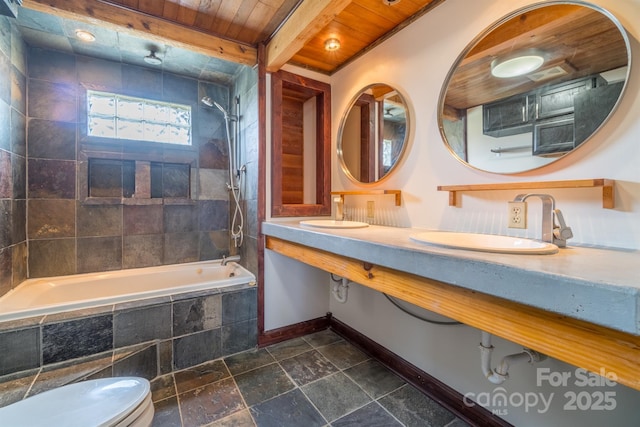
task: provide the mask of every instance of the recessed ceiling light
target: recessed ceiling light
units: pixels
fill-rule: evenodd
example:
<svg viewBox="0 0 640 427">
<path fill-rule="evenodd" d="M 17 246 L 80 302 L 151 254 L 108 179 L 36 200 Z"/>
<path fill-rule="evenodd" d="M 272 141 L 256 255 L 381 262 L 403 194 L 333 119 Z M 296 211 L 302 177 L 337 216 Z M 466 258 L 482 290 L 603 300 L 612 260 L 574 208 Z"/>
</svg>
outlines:
<svg viewBox="0 0 640 427">
<path fill-rule="evenodd" d="M 326 40 L 324 44 L 325 48 L 325 50 L 330 51 L 334 51 L 339 49 L 341 45 L 339 40 L 335 38 L 331 38 Z"/>
<path fill-rule="evenodd" d="M 96 38 L 93 34 L 86 30 L 77 29 L 75 32 L 76 36 L 81 40 L 87 42 L 91 42 L 95 41 Z"/>
<path fill-rule="evenodd" d="M 400 2 L 400 0 L 382 0 L 382 3 L 386 5 L 394 5 Z"/>
<path fill-rule="evenodd" d="M 501 78 L 507 78 L 525 75 L 540 68 L 544 62 L 544 58 L 542 56 L 535 54 L 525 54 L 523 55 L 501 60 L 501 59 L 494 60 L 491 64 L 491 73 L 494 77 Z"/>
</svg>

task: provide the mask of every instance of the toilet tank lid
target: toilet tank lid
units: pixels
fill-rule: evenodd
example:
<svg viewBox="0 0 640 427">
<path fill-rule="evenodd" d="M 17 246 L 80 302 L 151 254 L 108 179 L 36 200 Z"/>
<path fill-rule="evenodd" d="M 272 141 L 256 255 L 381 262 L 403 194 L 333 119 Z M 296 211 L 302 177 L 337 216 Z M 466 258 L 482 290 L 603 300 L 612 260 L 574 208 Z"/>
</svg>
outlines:
<svg viewBox="0 0 640 427">
<path fill-rule="evenodd" d="M 111 425 L 124 418 L 141 404 L 150 392 L 150 385 L 147 379 L 135 377 L 116 377 L 79 382 L 61 387 L 33 396 L 0 409 L 0 418 L 3 424 L 25 427 L 47 427 L 55 425 L 72 427 L 103 426 Z"/>
</svg>

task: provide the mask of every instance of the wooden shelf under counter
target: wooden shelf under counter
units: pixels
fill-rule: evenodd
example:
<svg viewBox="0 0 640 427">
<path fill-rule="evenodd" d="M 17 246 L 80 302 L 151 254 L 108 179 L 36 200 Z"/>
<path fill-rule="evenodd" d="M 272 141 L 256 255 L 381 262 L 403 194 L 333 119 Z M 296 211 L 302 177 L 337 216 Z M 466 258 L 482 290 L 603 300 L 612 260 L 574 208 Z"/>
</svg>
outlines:
<svg viewBox="0 0 640 427">
<path fill-rule="evenodd" d="M 343 198 L 347 195 L 394 195 L 395 199 L 395 206 L 401 206 L 401 190 L 387 190 L 381 189 L 379 190 L 367 190 L 345 191 L 332 191 L 331 194 L 334 195 L 339 195 Z"/>
<path fill-rule="evenodd" d="M 615 181 L 611 179 L 582 179 L 580 180 L 573 180 L 551 181 L 502 183 L 460 185 L 438 186 L 437 191 L 449 191 L 449 206 L 457 206 L 457 192 L 479 191 L 502 190 L 546 189 L 569 188 L 602 188 L 602 202 L 603 208 L 609 209 L 613 209 L 615 205 L 614 194 L 614 187 Z"/>
</svg>

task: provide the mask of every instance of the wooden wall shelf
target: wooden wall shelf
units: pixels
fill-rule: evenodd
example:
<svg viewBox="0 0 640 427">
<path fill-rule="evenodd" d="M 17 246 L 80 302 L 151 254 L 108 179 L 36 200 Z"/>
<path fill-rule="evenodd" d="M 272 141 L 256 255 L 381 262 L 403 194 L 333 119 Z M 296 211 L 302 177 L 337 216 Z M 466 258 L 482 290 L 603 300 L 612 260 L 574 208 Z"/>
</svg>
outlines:
<svg viewBox="0 0 640 427">
<path fill-rule="evenodd" d="M 339 195 L 343 198 L 347 195 L 388 195 L 386 194 L 394 195 L 395 199 L 395 206 L 401 206 L 401 190 L 363 190 L 361 191 L 332 191 L 331 194 L 334 195 Z"/>
<path fill-rule="evenodd" d="M 523 182 L 505 183 L 483 184 L 460 185 L 442 186 L 437 187 L 438 191 L 449 191 L 449 206 L 457 206 L 457 192 L 499 190 L 547 189 L 566 188 L 591 188 L 602 187 L 602 202 L 603 208 L 609 209 L 613 209 L 615 204 L 614 195 L 614 185 L 615 181 L 610 179 L 584 179 L 580 180 L 546 181 L 540 182 Z"/>
</svg>

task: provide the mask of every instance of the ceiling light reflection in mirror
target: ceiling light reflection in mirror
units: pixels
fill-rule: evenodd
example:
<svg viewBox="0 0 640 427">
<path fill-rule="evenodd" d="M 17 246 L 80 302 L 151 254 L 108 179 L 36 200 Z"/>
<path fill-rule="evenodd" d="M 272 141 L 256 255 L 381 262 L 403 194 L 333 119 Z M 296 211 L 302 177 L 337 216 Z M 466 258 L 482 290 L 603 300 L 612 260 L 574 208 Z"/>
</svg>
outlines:
<svg viewBox="0 0 640 427">
<path fill-rule="evenodd" d="M 619 102 L 629 75 L 630 53 L 629 41 L 625 30 L 613 15 L 600 7 L 581 2 L 564 2 L 554 1 L 535 4 L 519 10 L 498 21 L 471 42 L 454 63 L 443 86 L 439 101 L 439 125 L 442 136 L 450 152 L 457 158 L 473 168 L 496 173 L 517 173 L 542 167 L 569 153 L 587 140 L 606 122 Z"/>
<path fill-rule="evenodd" d="M 351 179 L 359 183 L 369 184 L 378 182 L 389 175 L 399 162 L 407 146 L 409 125 L 408 108 L 405 98 L 395 89 L 389 85 L 376 83 L 368 86 L 359 91 L 349 104 L 341 122 L 338 138 L 338 155 L 344 173 Z"/>
</svg>

